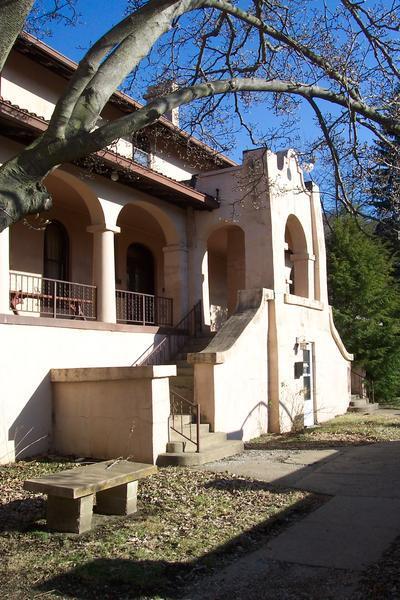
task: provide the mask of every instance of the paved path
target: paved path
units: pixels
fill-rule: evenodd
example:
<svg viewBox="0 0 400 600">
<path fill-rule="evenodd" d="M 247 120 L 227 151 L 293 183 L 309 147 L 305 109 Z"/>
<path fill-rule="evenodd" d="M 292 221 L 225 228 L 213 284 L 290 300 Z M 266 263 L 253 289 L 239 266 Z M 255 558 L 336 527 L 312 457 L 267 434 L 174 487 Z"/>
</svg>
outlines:
<svg viewBox="0 0 400 600">
<path fill-rule="evenodd" d="M 258 479 L 279 486 L 311 491 L 333 496 L 324 505 L 280 534 L 259 551 L 249 554 L 206 582 L 202 582 L 202 589 L 190 597 L 215 599 L 232 598 L 274 598 L 278 599 L 305 598 L 351 598 L 362 570 L 369 564 L 376 561 L 390 544 L 400 533 L 400 441 L 363 446 L 324 450 L 251 450 L 230 459 L 207 464 L 204 468 L 217 472 L 225 471 Z"/>
</svg>

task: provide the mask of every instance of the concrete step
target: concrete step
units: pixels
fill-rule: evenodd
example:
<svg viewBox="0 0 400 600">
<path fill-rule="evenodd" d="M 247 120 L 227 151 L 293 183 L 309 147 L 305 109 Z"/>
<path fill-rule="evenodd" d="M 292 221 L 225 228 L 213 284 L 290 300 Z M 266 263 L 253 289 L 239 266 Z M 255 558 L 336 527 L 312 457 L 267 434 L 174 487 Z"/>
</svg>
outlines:
<svg viewBox="0 0 400 600">
<path fill-rule="evenodd" d="M 193 376 L 177 375 L 171 383 L 171 392 L 175 392 L 180 395 L 184 398 L 188 400 L 192 400 L 193 393 L 194 387 L 194 380 Z"/>
<path fill-rule="evenodd" d="M 184 425 L 188 425 L 191 423 L 193 423 L 193 416 L 190 414 L 183 414 L 181 415 L 176 415 L 175 417 L 179 423 L 181 423 Z"/>
<path fill-rule="evenodd" d="M 168 453 L 163 453 L 157 456 L 157 466 L 194 466 L 203 464 L 231 456 L 233 455 L 242 453 L 244 449 L 244 445 L 242 441 L 238 440 L 228 440 L 217 446 L 214 446 L 198 453 L 194 452 Z"/>
<path fill-rule="evenodd" d="M 193 421 L 192 423 L 183 423 L 183 432 L 187 437 L 191 433 L 193 438 L 193 435 L 196 430 L 196 425 Z M 202 440 L 206 434 L 211 434 L 210 429 L 210 425 L 207 423 L 200 423 L 200 436 Z M 177 432 L 171 430 L 170 434 L 171 436 L 171 441 L 178 441 L 183 439 Z M 176 429 L 181 429 L 181 422 L 180 417 L 175 417 L 174 421 Z M 172 426 L 172 420 L 170 417 L 170 423 Z M 184 415 L 185 418 L 189 415 Z"/>
<path fill-rule="evenodd" d="M 349 406 L 348 411 L 348 412 L 352 413 L 369 414 L 373 413 L 375 411 L 379 408 L 379 404 L 377 403 L 367 403 L 366 405 L 362 406 Z"/>
<path fill-rule="evenodd" d="M 191 369 L 192 371 L 194 370 L 193 365 L 189 364 L 186 359 L 180 359 L 178 360 L 172 360 L 166 364 L 172 365 L 176 365 L 177 369 L 181 369 L 179 368 L 186 369 Z"/>
<path fill-rule="evenodd" d="M 224 444 L 227 440 L 227 434 L 222 432 L 217 432 L 213 433 L 202 433 L 200 437 L 200 443 L 201 451 L 206 451 L 214 447 L 217 447 Z M 171 430 L 170 434 L 171 436 L 171 441 L 176 442 L 180 441 L 184 443 L 184 452 L 195 452 L 196 448 L 196 444 L 186 439 L 176 432 Z M 196 432 L 192 429 L 192 439 L 195 439 Z"/>
<path fill-rule="evenodd" d="M 194 377 L 194 370 L 193 366 L 187 363 L 183 363 L 185 362 L 183 360 L 181 365 L 177 366 L 177 376 L 193 377 Z"/>
<path fill-rule="evenodd" d="M 368 406 L 368 399 L 359 397 L 351 400 L 349 404 L 351 408 L 352 407 L 363 407 Z"/>
<path fill-rule="evenodd" d="M 207 347 L 211 341 L 211 338 L 193 338 L 189 340 L 188 340 L 185 344 L 181 351 L 184 352 L 195 352 L 200 351 Z"/>
</svg>

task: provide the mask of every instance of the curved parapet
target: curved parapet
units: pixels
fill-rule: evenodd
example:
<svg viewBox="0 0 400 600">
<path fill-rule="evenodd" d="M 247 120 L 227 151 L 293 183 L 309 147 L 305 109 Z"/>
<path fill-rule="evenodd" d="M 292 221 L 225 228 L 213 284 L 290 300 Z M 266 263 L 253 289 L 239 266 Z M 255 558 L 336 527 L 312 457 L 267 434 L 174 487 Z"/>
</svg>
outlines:
<svg viewBox="0 0 400 600">
<path fill-rule="evenodd" d="M 354 355 L 348 352 L 345 347 L 338 331 L 337 330 L 333 320 L 333 316 L 332 307 L 329 307 L 329 319 L 330 331 L 335 342 L 340 352 L 344 359 L 350 362 L 354 360 Z"/>
<path fill-rule="evenodd" d="M 238 291 L 238 302 L 234 313 L 224 324 L 206 348 L 201 352 L 188 355 L 188 362 L 193 363 L 207 363 L 216 364 L 223 363 L 227 357 L 227 353 L 231 351 L 248 326 L 253 322 L 259 312 L 264 308 L 267 301 L 274 299 L 274 291 L 263 288 L 262 289 L 242 290 Z"/>
</svg>

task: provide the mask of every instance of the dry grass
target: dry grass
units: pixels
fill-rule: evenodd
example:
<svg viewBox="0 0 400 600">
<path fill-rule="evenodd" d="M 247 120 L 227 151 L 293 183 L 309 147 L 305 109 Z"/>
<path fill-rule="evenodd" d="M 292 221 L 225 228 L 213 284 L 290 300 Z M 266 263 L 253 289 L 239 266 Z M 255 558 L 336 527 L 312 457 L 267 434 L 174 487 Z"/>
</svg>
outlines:
<svg viewBox="0 0 400 600">
<path fill-rule="evenodd" d="M 275 449 L 318 449 L 354 445 L 358 445 L 388 441 L 400 441 L 400 421 L 399 417 L 381 414 L 363 415 L 353 413 L 340 416 L 317 427 L 309 428 L 299 433 L 273 434 L 264 435 L 247 443 L 245 448 L 250 449 L 268 450 Z"/>
<path fill-rule="evenodd" d="M 272 491 L 266 484 L 244 478 L 195 470 L 171 468 L 160 470 L 158 474 L 140 483 L 139 513 L 129 518 L 115 518 L 96 517 L 97 523 L 92 532 L 79 536 L 51 533 L 44 527 L 44 502 L 41 497 L 21 490 L 25 478 L 72 466 L 67 462 L 42 460 L 23 462 L 0 468 L 1 503 L 0 508 L 0 597 L 13 599 L 41 597 L 52 598 L 177 598 L 182 585 L 194 576 L 219 566 L 226 560 L 250 549 L 320 504 L 322 499 L 311 494 L 294 491 Z"/>
</svg>

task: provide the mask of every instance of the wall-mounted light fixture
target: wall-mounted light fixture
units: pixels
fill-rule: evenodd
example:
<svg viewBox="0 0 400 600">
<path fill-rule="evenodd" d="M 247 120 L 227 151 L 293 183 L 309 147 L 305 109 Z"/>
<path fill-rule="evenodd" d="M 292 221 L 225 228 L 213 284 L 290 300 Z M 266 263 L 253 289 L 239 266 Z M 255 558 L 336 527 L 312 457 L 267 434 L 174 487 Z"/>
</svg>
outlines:
<svg viewBox="0 0 400 600">
<path fill-rule="evenodd" d="M 119 180 L 119 173 L 115 170 L 112 171 L 110 176 L 111 180 L 115 182 Z"/>
</svg>

